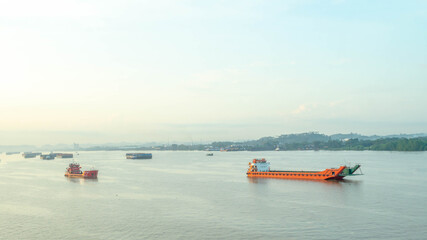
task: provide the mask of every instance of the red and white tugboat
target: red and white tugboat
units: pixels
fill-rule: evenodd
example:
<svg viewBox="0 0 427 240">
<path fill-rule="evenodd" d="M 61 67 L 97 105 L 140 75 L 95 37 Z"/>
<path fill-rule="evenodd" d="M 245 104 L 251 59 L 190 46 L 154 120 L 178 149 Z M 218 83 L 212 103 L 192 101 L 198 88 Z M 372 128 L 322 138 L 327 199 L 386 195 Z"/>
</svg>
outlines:
<svg viewBox="0 0 427 240">
<path fill-rule="evenodd" d="M 81 169 L 80 164 L 72 162 L 74 163 L 70 163 L 68 168 L 67 168 L 64 176 L 68 177 L 77 178 L 75 177 L 82 178 L 97 178 L 98 172 L 98 170 L 81 171 Z"/>
</svg>

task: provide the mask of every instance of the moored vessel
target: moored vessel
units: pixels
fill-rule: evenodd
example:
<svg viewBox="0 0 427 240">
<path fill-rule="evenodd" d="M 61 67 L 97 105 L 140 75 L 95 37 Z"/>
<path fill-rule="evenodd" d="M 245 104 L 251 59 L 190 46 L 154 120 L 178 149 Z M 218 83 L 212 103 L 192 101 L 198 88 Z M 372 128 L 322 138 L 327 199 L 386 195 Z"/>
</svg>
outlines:
<svg viewBox="0 0 427 240">
<path fill-rule="evenodd" d="M 25 158 L 33 158 L 37 156 L 37 155 L 41 155 L 41 153 L 26 152 L 25 152 L 21 155 Z"/>
<path fill-rule="evenodd" d="M 64 176 L 68 177 L 77 178 L 97 178 L 98 172 L 98 170 L 81 171 L 81 168 L 79 163 L 73 163 L 70 163 L 68 168 L 67 168 Z"/>
<path fill-rule="evenodd" d="M 333 180 L 331 179 L 340 180 L 346 176 L 340 174 L 346 169 L 346 166 L 341 166 L 338 168 L 332 168 L 326 169 L 322 171 L 284 171 L 270 170 L 270 163 L 264 159 L 255 159 L 251 162 L 249 162 L 249 167 L 247 173 L 246 173 L 248 177 L 272 178 L 293 179 L 321 180 Z"/>
<path fill-rule="evenodd" d="M 11 155 L 18 154 L 21 152 L 6 152 L 6 155 Z"/>
<path fill-rule="evenodd" d="M 51 160 L 55 159 L 55 157 L 56 155 L 52 153 L 48 154 L 42 154 L 40 155 L 40 159 L 45 160 Z"/>
<path fill-rule="evenodd" d="M 152 159 L 152 154 L 150 153 L 126 153 L 126 158 L 129 159 Z"/>
<path fill-rule="evenodd" d="M 57 153 L 56 156 L 58 158 L 73 158 L 73 154 L 71 153 Z"/>
</svg>

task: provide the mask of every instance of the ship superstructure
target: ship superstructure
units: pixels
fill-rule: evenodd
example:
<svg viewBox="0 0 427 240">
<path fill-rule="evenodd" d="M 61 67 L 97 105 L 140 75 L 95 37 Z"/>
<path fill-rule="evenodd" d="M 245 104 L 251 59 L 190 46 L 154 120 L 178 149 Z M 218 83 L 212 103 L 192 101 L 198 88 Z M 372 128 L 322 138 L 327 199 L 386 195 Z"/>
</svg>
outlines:
<svg viewBox="0 0 427 240">
<path fill-rule="evenodd" d="M 256 172 L 270 172 L 270 163 L 268 162 L 263 158 L 261 159 L 254 159 L 252 163 L 250 163 L 250 168 L 251 166 L 253 171 L 254 170 Z"/>
</svg>

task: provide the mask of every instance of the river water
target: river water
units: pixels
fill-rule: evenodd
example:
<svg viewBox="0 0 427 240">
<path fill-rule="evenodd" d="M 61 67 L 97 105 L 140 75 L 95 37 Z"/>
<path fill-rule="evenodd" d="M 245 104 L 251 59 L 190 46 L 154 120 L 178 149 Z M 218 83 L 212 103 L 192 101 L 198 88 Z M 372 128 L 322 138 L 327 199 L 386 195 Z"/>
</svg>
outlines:
<svg viewBox="0 0 427 240">
<path fill-rule="evenodd" d="M 154 152 L 152 160 L 127 160 L 123 151 L 112 152 L 100 151 L 96 152 L 80 152 L 75 158 L 85 170 L 94 165 L 99 171 L 98 180 L 69 179 L 63 176 L 70 159 L 41 160 L 37 158 L 25 159 L 18 155 L 0 155 L 0 239 L 340 239 L 344 238 L 379 239 L 427 239 L 427 153 L 326 151 L 240 152 L 214 152 L 214 156 L 208 157 L 205 152 L 164 151 Z M 271 162 L 271 170 L 320 170 L 345 164 L 361 163 L 364 175 L 349 177 L 344 181 L 317 181 L 274 179 L 249 179 L 245 174 L 250 159 L 262 157 Z"/>
</svg>

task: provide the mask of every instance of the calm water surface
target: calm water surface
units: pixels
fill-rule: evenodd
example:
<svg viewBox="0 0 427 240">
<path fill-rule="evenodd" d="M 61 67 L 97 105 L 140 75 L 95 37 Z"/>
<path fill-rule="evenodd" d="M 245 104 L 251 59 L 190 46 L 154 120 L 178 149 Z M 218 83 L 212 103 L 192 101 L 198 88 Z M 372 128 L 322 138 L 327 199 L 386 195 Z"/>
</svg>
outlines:
<svg viewBox="0 0 427 240">
<path fill-rule="evenodd" d="M 207 157 L 205 152 L 153 152 L 152 160 L 126 160 L 124 152 L 80 152 L 76 159 L 86 169 L 95 166 L 100 172 L 97 180 L 71 179 L 62 176 L 70 160 L 65 159 L 42 160 L 38 158 L 24 159 L 19 155 L 8 156 L 0 154 L 0 239 L 204 239 L 337 239 L 341 238 L 382 239 L 427 239 L 427 153 L 373 152 L 331 152 L 327 151 L 273 152 L 215 152 L 213 157 Z M 245 174 L 248 162 L 255 157 L 263 157 L 270 161 L 272 170 L 318 170 L 350 163 L 361 163 L 364 175 L 352 177 L 345 181 L 316 181 L 269 179 L 248 179 Z"/>
</svg>

